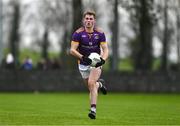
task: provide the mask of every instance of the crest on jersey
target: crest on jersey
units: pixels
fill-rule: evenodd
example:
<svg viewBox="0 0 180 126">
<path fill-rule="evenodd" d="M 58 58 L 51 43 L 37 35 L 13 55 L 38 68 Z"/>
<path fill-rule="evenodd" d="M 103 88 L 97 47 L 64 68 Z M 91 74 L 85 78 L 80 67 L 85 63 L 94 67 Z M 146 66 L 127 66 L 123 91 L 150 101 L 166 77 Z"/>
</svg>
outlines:
<svg viewBox="0 0 180 126">
<path fill-rule="evenodd" d="M 99 36 L 97 35 L 96 34 L 95 39 L 99 39 Z"/>
</svg>

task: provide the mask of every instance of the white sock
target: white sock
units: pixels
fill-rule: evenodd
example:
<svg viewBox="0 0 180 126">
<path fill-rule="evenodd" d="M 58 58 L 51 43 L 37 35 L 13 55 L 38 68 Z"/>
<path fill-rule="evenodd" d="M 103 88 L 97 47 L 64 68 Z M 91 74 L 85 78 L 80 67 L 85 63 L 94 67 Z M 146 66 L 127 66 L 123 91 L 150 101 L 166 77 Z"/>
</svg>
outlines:
<svg viewBox="0 0 180 126">
<path fill-rule="evenodd" d="M 102 83 L 101 82 L 97 82 L 99 83 L 99 88 L 101 88 L 102 87 Z"/>
<path fill-rule="evenodd" d="M 95 112 L 96 114 L 96 108 L 95 107 L 91 107 L 91 111 Z"/>
</svg>

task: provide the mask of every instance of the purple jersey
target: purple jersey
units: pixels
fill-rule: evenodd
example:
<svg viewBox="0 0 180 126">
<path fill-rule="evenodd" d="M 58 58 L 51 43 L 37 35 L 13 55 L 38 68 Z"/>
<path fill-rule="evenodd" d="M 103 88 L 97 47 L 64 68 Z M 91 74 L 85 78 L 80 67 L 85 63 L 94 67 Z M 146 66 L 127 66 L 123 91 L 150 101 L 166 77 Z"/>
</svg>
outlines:
<svg viewBox="0 0 180 126">
<path fill-rule="evenodd" d="M 91 33 L 87 33 L 83 27 L 82 27 L 75 31 L 72 37 L 72 42 L 76 42 L 79 43 L 78 51 L 83 55 L 85 56 L 89 56 L 90 53 L 95 52 L 99 54 L 100 54 L 101 49 L 100 48 L 100 44 L 105 43 L 106 41 L 105 34 L 101 31 L 96 28 L 93 29 L 95 30 Z M 87 64 L 81 61 L 80 60 L 80 64 L 87 65 Z"/>
</svg>

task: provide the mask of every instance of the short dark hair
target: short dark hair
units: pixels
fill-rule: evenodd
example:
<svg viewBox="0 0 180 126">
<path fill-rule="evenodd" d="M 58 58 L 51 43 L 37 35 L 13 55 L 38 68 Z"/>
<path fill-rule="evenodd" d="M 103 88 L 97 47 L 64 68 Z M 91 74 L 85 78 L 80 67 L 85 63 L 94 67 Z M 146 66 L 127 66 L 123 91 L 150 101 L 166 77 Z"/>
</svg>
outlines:
<svg viewBox="0 0 180 126">
<path fill-rule="evenodd" d="M 91 10 L 88 10 L 83 13 L 83 18 L 87 15 L 93 15 L 95 19 L 96 18 L 96 14 L 95 11 Z"/>
</svg>

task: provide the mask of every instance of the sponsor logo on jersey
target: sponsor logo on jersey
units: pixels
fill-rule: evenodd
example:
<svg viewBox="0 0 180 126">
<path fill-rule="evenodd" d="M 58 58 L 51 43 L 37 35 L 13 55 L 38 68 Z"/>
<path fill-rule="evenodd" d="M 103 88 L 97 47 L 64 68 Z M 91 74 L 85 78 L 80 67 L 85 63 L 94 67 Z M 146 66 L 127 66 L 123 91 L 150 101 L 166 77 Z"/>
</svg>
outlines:
<svg viewBox="0 0 180 126">
<path fill-rule="evenodd" d="M 81 36 L 85 38 L 86 36 L 87 35 L 83 35 Z"/>
</svg>

